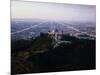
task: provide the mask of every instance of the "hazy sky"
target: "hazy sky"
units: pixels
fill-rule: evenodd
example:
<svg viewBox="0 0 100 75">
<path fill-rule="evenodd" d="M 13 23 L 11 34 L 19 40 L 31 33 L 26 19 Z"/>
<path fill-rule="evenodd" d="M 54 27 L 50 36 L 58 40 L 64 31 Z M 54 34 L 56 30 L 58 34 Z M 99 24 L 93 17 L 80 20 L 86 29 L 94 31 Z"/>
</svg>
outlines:
<svg viewBox="0 0 100 75">
<path fill-rule="evenodd" d="M 41 19 L 54 20 L 60 20 L 75 21 L 86 21 L 95 22 L 96 12 L 96 7 L 92 5 L 78 5 L 68 4 L 48 3 L 36 2 L 32 2 L 16 1 L 12 1 L 11 4 L 12 2 L 11 9 L 11 13 L 12 17 L 10 18 L 37 18 Z"/>
</svg>

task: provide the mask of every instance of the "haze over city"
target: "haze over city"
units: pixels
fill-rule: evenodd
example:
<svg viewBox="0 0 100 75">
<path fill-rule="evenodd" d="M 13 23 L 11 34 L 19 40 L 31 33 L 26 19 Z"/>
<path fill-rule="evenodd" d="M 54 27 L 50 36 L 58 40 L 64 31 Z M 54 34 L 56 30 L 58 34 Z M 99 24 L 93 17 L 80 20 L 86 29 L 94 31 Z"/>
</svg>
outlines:
<svg viewBox="0 0 100 75">
<path fill-rule="evenodd" d="M 11 17 L 13 20 L 13 18 L 17 19 L 22 18 L 22 19 L 26 19 L 30 18 L 31 19 L 36 18 L 49 20 L 53 20 L 57 21 L 61 20 L 70 21 L 87 22 L 95 22 L 96 16 L 96 7 L 93 5 L 78 5 L 68 4 L 64 4 L 56 3 L 58 4 L 54 3 L 46 3 L 46 4 L 42 2 L 30 2 L 16 1 L 12 1 L 11 3 L 13 7 L 11 7 L 11 11 L 12 15 Z"/>
</svg>

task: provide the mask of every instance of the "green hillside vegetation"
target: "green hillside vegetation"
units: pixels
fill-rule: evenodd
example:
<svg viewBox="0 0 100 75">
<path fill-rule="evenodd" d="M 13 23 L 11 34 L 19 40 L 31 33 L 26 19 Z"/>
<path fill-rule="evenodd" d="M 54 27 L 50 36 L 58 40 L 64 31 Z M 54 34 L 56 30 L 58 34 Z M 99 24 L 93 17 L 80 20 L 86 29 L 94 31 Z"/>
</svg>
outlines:
<svg viewBox="0 0 100 75">
<path fill-rule="evenodd" d="M 91 69 L 95 69 L 95 40 L 85 39 L 79 39 L 73 36 L 67 35 L 62 35 L 62 39 L 61 40 L 71 41 L 73 43 L 61 43 L 58 47 L 54 48 L 53 49 L 52 41 L 53 41 L 48 34 L 44 33 L 41 33 L 40 36 L 36 37 L 37 38 L 32 38 L 28 40 L 23 39 L 19 40 L 12 40 L 12 70 L 12 74 L 16 74 L 21 73 L 19 74 L 27 73 L 31 73 L 48 72 L 62 71 L 71 70 L 78 70 Z"/>
</svg>

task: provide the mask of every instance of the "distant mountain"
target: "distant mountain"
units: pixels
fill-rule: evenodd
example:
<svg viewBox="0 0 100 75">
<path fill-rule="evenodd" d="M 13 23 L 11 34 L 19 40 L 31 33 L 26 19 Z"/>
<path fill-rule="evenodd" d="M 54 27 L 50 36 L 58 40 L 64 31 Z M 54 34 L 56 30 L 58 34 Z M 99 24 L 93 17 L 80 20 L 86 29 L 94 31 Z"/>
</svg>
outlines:
<svg viewBox="0 0 100 75">
<path fill-rule="evenodd" d="M 18 21 L 31 22 L 42 21 L 46 21 L 44 19 L 34 18 L 12 18 L 11 21 Z"/>
</svg>

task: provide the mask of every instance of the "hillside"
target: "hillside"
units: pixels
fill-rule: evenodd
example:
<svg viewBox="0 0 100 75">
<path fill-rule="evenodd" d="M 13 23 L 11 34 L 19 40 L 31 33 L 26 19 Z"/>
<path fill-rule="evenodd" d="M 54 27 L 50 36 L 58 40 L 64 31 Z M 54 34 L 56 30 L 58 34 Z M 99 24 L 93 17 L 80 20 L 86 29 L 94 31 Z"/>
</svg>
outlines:
<svg viewBox="0 0 100 75">
<path fill-rule="evenodd" d="M 31 73 L 48 72 L 60 71 L 77 70 L 91 69 L 95 69 L 95 40 L 85 39 L 80 39 L 73 36 L 67 35 L 62 35 L 61 41 L 62 40 L 71 41 L 71 43 L 62 43 L 58 46 L 54 48 L 52 44 L 53 40 L 47 34 L 41 33 L 40 36 L 36 37 L 37 38 L 32 38 L 28 40 L 12 40 L 12 74 L 19 73 L 23 74 L 24 73 Z"/>
</svg>

